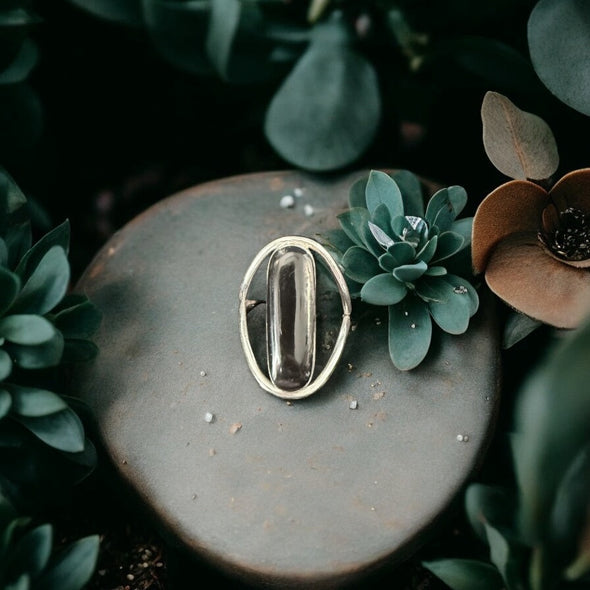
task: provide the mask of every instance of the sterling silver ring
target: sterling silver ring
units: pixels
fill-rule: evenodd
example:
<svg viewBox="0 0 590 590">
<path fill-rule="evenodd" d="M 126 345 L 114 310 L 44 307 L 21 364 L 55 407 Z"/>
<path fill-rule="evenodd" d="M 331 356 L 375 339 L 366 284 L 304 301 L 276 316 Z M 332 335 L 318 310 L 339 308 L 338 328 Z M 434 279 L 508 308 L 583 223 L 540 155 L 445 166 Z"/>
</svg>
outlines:
<svg viewBox="0 0 590 590">
<path fill-rule="evenodd" d="M 246 272 L 239 291 L 239 321 L 241 342 L 249 368 L 259 385 L 268 392 L 283 399 L 301 399 L 314 393 L 325 384 L 333 372 L 342 354 L 350 328 L 351 300 L 345 279 L 338 265 L 327 250 L 319 243 L 309 238 L 297 236 L 285 236 L 272 241 L 259 251 Z M 314 252 L 329 272 L 339 291 L 342 308 L 342 322 L 330 356 L 319 375 L 314 375 L 316 352 L 316 268 Z M 267 375 L 262 371 L 256 359 L 249 339 L 247 315 L 260 301 L 249 299 L 248 292 L 255 273 L 269 255 L 266 278 L 266 341 Z"/>
</svg>

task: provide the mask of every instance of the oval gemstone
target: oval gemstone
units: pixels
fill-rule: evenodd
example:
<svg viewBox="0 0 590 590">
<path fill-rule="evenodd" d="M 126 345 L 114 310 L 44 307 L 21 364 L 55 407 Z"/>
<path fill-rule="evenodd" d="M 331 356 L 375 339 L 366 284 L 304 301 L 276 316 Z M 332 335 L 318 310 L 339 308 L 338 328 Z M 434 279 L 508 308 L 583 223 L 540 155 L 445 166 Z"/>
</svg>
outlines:
<svg viewBox="0 0 590 590">
<path fill-rule="evenodd" d="M 316 307 L 316 274 L 314 258 L 310 251 L 303 247 L 290 245 L 277 249 L 271 256 L 268 264 L 267 279 L 267 352 L 269 377 L 273 384 L 287 391 L 294 391 L 307 385 L 312 379 L 315 361 Z"/>
</svg>

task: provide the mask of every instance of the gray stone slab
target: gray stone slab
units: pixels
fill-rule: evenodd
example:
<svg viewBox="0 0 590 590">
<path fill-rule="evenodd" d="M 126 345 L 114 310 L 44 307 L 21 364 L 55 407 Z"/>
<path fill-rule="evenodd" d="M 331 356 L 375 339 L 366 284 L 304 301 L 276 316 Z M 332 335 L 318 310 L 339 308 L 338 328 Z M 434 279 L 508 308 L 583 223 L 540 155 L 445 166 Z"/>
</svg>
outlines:
<svg viewBox="0 0 590 590">
<path fill-rule="evenodd" d="M 421 544 L 479 465 L 490 438 L 499 401 L 498 343 L 490 309 L 483 305 L 465 336 L 439 336 L 427 360 L 416 370 L 404 373 L 396 370 L 388 358 L 385 310 L 374 309 L 350 334 L 340 363 L 327 386 L 309 398 L 288 403 L 263 391 L 250 374 L 240 344 L 238 325 L 238 291 L 243 275 L 261 246 L 286 233 L 310 236 L 337 225 L 335 215 L 346 207 L 348 187 L 361 173 L 323 179 L 294 171 L 248 175 L 204 184 L 160 202 L 127 225 L 108 242 L 88 268 L 79 285 L 104 312 L 104 321 L 96 339 L 101 351 L 96 361 L 75 375 L 75 386 L 94 411 L 100 436 L 120 476 L 155 515 L 157 521 L 191 551 L 246 582 L 274 586 L 334 586 L 360 578 L 372 569 L 404 559 Z M 299 188 L 304 192 L 292 209 L 281 208 L 279 199 Z"/>
</svg>

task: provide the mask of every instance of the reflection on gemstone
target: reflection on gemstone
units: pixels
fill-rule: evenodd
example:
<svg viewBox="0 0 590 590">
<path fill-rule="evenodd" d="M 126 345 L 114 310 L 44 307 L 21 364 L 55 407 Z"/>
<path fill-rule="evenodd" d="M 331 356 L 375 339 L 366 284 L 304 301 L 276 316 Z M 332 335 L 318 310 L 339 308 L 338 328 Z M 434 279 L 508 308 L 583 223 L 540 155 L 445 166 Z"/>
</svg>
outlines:
<svg viewBox="0 0 590 590">
<path fill-rule="evenodd" d="M 269 260 L 267 282 L 267 348 L 269 376 L 273 384 L 287 391 L 294 391 L 307 385 L 312 379 L 315 361 L 316 305 L 316 275 L 314 258 L 307 248 L 296 246 L 285 246 L 275 251 Z"/>
</svg>

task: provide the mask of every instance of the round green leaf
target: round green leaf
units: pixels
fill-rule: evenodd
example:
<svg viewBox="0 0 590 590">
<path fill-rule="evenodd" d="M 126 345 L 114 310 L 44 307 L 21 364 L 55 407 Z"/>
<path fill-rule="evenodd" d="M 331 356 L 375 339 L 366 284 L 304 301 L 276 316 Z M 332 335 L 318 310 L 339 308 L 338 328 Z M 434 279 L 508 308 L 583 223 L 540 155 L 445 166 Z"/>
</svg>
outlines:
<svg viewBox="0 0 590 590">
<path fill-rule="evenodd" d="M 410 370 L 416 367 L 423 361 L 427 354 L 430 346 L 432 334 L 432 323 L 426 304 L 417 297 L 406 297 L 406 298 L 396 305 L 389 306 L 389 319 L 388 330 L 389 352 L 393 363 L 399 370 Z"/>
<path fill-rule="evenodd" d="M 354 182 L 350 189 L 349 194 L 349 206 L 352 208 L 359 207 L 363 208 L 367 208 L 366 199 L 366 189 L 368 181 L 368 177 L 364 177 Z"/>
<path fill-rule="evenodd" d="M 400 266 L 408 264 L 414 260 L 415 254 L 415 250 L 410 244 L 403 242 L 397 242 L 388 248 L 388 253 L 392 256 L 394 260 L 395 266 Z"/>
<path fill-rule="evenodd" d="M 560 165 L 556 142 L 551 130 L 545 121 L 536 115 L 520 110 L 506 97 L 495 92 L 487 92 L 482 103 L 481 114 L 483 125 L 483 140 L 485 151 L 493 165 L 502 173 L 514 179 L 524 179 L 543 180 L 551 177 Z"/>
<path fill-rule="evenodd" d="M 479 307 L 479 296 L 475 288 L 471 284 L 470 282 L 459 276 L 449 273 L 444 276 L 444 280 L 453 288 L 454 293 L 465 296 L 468 300 L 469 311 L 470 317 L 476 313 Z"/>
<path fill-rule="evenodd" d="M 306 53 L 300 59 L 271 101 L 265 120 L 265 133 L 272 146 L 285 160 L 300 168 L 317 171 L 326 171 L 338 169 L 350 164 L 362 155 L 372 142 L 377 130 L 381 114 L 381 102 L 376 73 L 371 63 L 351 48 L 347 43 L 335 42 L 331 31 L 319 30 Z M 316 28 L 343 26 L 332 22 L 317 24 Z"/>
<path fill-rule="evenodd" d="M 11 384 L 5 386 L 12 396 L 12 410 L 21 416 L 34 417 L 44 416 L 64 410 L 68 407 L 61 397 L 53 392 L 32 387 Z"/>
<path fill-rule="evenodd" d="M 213 70 L 205 49 L 204 41 L 206 37 L 211 5 L 210 0 L 169 1 L 163 0 L 143 0 L 144 17 L 147 30 L 156 48 L 165 59 L 175 66 L 185 71 L 198 75 L 211 74 Z"/>
<path fill-rule="evenodd" d="M 50 311 L 64 296 L 68 288 L 70 277 L 70 269 L 66 254 L 62 247 L 57 245 L 50 248 L 41 259 L 38 265 L 32 272 L 29 278 L 22 288 L 18 297 L 12 307 L 12 311 L 16 313 L 35 313 L 42 315 Z"/>
<path fill-rule="evenodd" d="M 378 262 L 373 255 L 363 248 L 357 246 L 353 246 L 347 250 L 342 260 L 342 263 L 345 269 L 346 275 L 357 282 L 364 283 L 376 275 L 381 273 L 381 269 Z"/>
<path fill-rule="evenodd" d="M 435 264 L 452 256 L 460 251 L 464 247 L 465 243 L 464 239 L 462 236 L 451 231 L 445 231 L 437 236 L 437 246 L 435 254 L 431 261 L 434 265 Z"/>
<path fill-rule="evenodd" d="M 450 229 L 454 220 L 458 216 L 465 206 L 468 198 L 464 187 L 454 185 L 437 191 L 428 202 L 425 218 L 430 226 L 435 226 L 442 232 Z"/>
<path fill-rule="evenodd" d="M 20 290 L 20 280 L 17 275 L 16 275 L 5 268 L 0 266 L 0 317 L 9 308 L 15 300 Z"/>
<path fill-rule="evenodd" d="M 428 305 L 430 313 L 433 319 L 440 328 L 446 332 L 452 334 L 461 334 L 465 332 L 469 324 L 470 312 L 470 301 L 467 293 L 457 292 L 452 285 L 445 281 L 445 277 L 428 277 L 423 280 L 417 289 L 420 295 L 426 294 L 428 298 Z"/>
<path fill-rule="evenodd" d="M 369 212 L 373 214 L 379 205 L 384 205 L 389 212 L 391 219 L 404 215 L 404 209 L 401 192 L 395 181 L 386 173 L 373 169 L 370 173 L 366 188 L 366 201 Z"/>
<path fill-rule="evenodd" d="M 85 301 L 75 306 L 60 311 L 54 318 L 55 326 L 61 331 L 65 338 L 82 339 L 90 338 L 96 331 L 100 325 L 102 317 L 100 310 L 89 300 Z"/>
<path fill-rule="evenodd" d="M 439 561 L 423 562 L 424 567 L 430 571 L 453 590 L 501 590 L 505 587 L 503 579 L 497 569 L 493 566 L 487 563 L 479 561 L 466 559 L 444 559 Z"/>
<path fill-rule="evenodd" d="M 528 25 L 528 41 L 530 54 L 533 66 L 540 79 L 555 96 L 569 106 L 585 114 L 590 116 L 590 42 L 590 6 L 586 0 L 540 0 L 530 14 Z"/>
<path fill-rule="evenodd" d="M 405 296 L 407 292 L 407 288 L 404 283 L 400 282 L 387 272 L 374 276 L 365 283 L 361 290 L 361 299 L 369 304 L 378 305 L 392 305 L 402 300 Z"/>
<path fill-rule="evenodd" d="M 430 262 L 435 253 L 437 249 L 438 241 L 438 236 L 434 235 L 431 239 L 428 240 L 424 246 L 416 255 L 417 260 L 426 262 L 426 263 Z"/>
<path fill-rule="evenodd" d="M 30 577 L 26 572 L 20 576 L 13 582 L 4 586 L 4 590 L 30 590 L 31 584 Z"/>
<path fill-rule="evenodd" d="M 52 339 L 55 335 L 55 327 L 47 320 L 41 316 L 29 314 L 14 314 L 0 319 L 0 336 L 13 343 L 24 345 L 36 345 L 45 343 Z"/>
<path fill-rule="evenodd" d="M 37 62 L 38 56 L 38 52 L 37 47 L 32 40 L 26 38 L 23 42 L 18 53 L 11 64 L 0 73 L 0 84 L 13 84 L 21 82 L 25 80 Z"/>
<path fill-rule="evenodd" d="M 370 230 L 370 215 L 367 209 L 361 208 L 354 208 L 346 211 L 338 216 L 338 219 L 342 228 L 351 240 L 357 245 L 366 248 L 377 257 L 381 255 L 383 251 Z"/>
<path fill-rule="evenodd" d="M 142 9 L 141 0 L 68 0 L 73 4 L 87 11 L 95 16 L 124 25 L 135 27 L 141 27 L 143 23 Z"/>
<path fill-rule="evenodd" d="M 508 314 L 504 327 L 502 345 L 503 349 L 508 349 L 525 338 L 543 324 L 539 321 L 519 312 L 514 311 Z"/>
<path fill-rule="evenodd" d="M 9 392 L 4 389 L 0 389 L 0 419 L 7 415 L 12 405 L 12 398 Z"/>
<path fill-rule="evenodd" d="M 400 266 L 393 270 L 393 276 L 397 279 L 402 282 L 413 282 L 422 276 L 427 269 L 428 269 L 428 265 L 422 261 L 417 262 L 417 263 Z"/>
<path fill-rule="evenodd" d="M 79 540 L 71 544 L 56 557 L 52 561 L 49 566 L 36 581 L 34 590 L 81 590 L 91 578 L 97 563 L 99 548 L 99 536 L 91 536 Z"/>
<path fill-rule="evenodd" d="M 482 541 L 487 542 L 488 538 L 485 526 L 486 521 L 496 527 L 500 526 L 510 526 L 513 524 L 514 512 L 516 508 L 515 494 L 503 488 L 476 483 L 469 486 L 465 495 L 465 507 L 467 516 L 471 526 L 474 531 Z"/>
<path fill-rule="evenodd" d="M 16 419 L 41 440 L 48 445 L 56 449 L 67 452 L 76 453 L 83 451 L 85 438 L 83 426 L 79 418 L 69 407 L 61 411 L 43 416 L 35 417 L 31 417 L 17 416 Z"/>
</svg>

